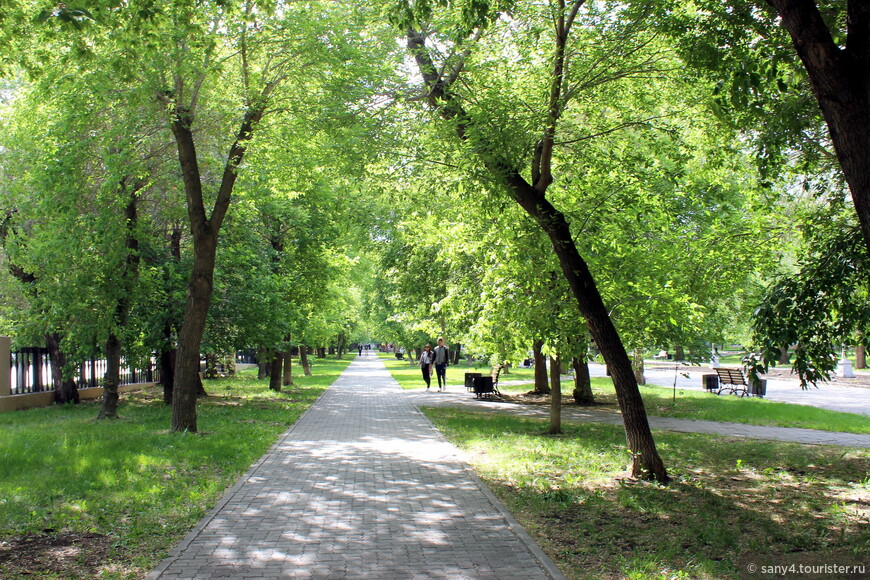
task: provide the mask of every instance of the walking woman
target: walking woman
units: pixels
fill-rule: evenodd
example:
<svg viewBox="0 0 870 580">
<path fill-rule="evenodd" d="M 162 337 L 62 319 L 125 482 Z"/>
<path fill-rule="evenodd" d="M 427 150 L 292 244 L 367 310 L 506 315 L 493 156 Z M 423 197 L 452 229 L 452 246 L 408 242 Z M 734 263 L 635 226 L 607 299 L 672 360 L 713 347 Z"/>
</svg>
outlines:
<svg viewBox="0 0 870 580">
<path fill-rule="evenodd" d="M 429 390 L 430 386 L 432 367 L 435 357 L 435 355 L 431 348 L 431 344 L 427 344 L 420 356 L 418 362 L 421 366 L 423 378 L 426 384 L 426 389 Z"/>
</svg>

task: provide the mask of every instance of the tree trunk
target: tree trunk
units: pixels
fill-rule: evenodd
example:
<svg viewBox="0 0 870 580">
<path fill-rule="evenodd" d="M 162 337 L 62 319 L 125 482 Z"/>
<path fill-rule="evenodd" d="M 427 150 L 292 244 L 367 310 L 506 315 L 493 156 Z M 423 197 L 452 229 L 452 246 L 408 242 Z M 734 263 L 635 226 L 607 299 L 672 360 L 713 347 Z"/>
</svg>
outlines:
<svg viewBox="0 0 870 580">
<path fill-rule="evenodd" d="M 681 362 L 685 360 L 684 346 L 680 345 L 676 345 L 675 347 L 674 362 Z"/>
<path fill-rule="evenodd" d="M 591 378 L 587 361 L 585 357 L 572 357 L 572 365 L 574 369 L 574 375 L 575 387 L 573 392 L 573 396 L 577 405 L 590 405 L 595 403 L 594 396 L 591 385 Z"/>
<path fill-rule="evenodd" d="M 160 352 L 159 362 L 164 404 L 171 405 L 174 382 L 174 373 L 177 352 L 175 332 L 177 327 L 177 321 L 168 314 L 164 322 L 163 337 L 165 343 L 164 350 Z M 178 224 L 169 232 L 169 251 L 171 262 L 177 265 L 181 259 L 181 251 L 182 229 Z M 168 268 L 164 270 L 164 289 L 167 297 L 171 297 L 175 294 L 173 279 Z M 169 313 L 176 311 L 176 304 L 168 300 L 164 305 L 165 311 Z"/>
<path fill-rule="evenodd" d="M 288 347 L 286 351 L 283 354 L 283 380 L 282 382 L 284 386 L 292 386 L 294 385 L 292 377 L 292 355 L 291 348 Z"/>
<path fill-rule="evenodd" d="M 557 353 L 556 357 L 550 356 L 550 363 L 551 400 L 550 413 L 550 421 L 549 434 L 562 434 L 561 423 L 561 402 L 562 398 L 561 393 L 561 360 Z"/>
<path fill-rule="evenodd" d="M 54 390 L 54 401 L 56 404 L 79 403 L 80 398 L 77 386 L 74 378 L 70 376 L 65 376 L 66 368 L 66 355 L 62 350 L 60 346 L 61 339 L 59 334 L 55 333 L 45 335 L 46 346 L 48 350 L 52 379 Z"/>
<path fill-rule="evenodd" d="M 788 346 L 779 347 L 780 352 L 780 356 L 778 364 L 784 365 L 788 365 L 790 362 L 790 356 Z"/>
<path fill-rule="evenodd" d="M 102 407 L 98 415 L 97 419 L 118 419 L 117 409 L 119 396 L 121 346 L 120 342 L 114 333 L 110 333 L 107 339 L 105 348 L 106 362 L 106 371 L 104 379 L 104 387 Z"/>
<path fill-rule="evenodd" d="M 546 357 L 542 354 L 543 340 L 535 340 L 532 346 L 534 361 L 534 373 L 535 387 L 534 392 L 540 394 L 547 394 L 551 391 L 548 383 L 546 361 Z"/>
<path fill-rule="evenodd" d="M 310 363 L 308 356 L 308 348 L 304 345 L 300 345 L 299 348 L 300 363 L 303 368 L 303 376 L 311 376 L 312 374 Z"/>
<path fill-rule="evenodd" d="M 256 358 L 258 366 L 258 374 L 257 379 L 262 380 L 270 376 L 270 360 L 267 349 L 261 347 L 258 349 Z"/>
<path fill-rule="evenodd" d="M 454 349 L 451 350 L 452 359 L 451 364 L 455 366 L 459 364 L 460 356 L 461 351 L 462 347 L 461 343 L 456 343 Z"/>
<path fill-rule="evenodd" d="M 160 353 L 159 363 L 161 375 L 161 383 L 163 387 L 163 396 L 164 404 L 168 405 L 172 405 L 172 397 L 174 381 L 174 372 L 176 360 L 176 348 L 171 348 Z"/>
<path fill-rule="evenodd" d="M 845 42 L 835 41 L 815 2 L 804 0 L 767 0 L 779 13 L 783 26 L 788 30 L 796 50 L 809 76 L 821 111 L 827 125 L 842 170 L 850 189 L 866 246 L 870 252 L 870 132 L 867 127 L 870 116 L 870 73 L 866 65 L 870 55 L 870 4 L 851 0 L 848 4 L 848 28 Z"/>
<path fill-rule="evenodd" d="M 278 352 L 274 352 L 270 365 L 270 378 L 269 389 L 276 391 L 281 391 L 283 375 L 282 373 L 283 357 L 282 353 Z"/>
<path fill-rule="evenodd" d="M 855 356 L 856 360 L 855 369 L 863 369 L 867 368 L 866 361 L 866 347 L 862 345 L 858 345 L 855 349 Z"/>
<path fill-rule="evenodd" d="M 626 432 L 626 437 L 632 456 L 632 476 L 664 482 L 670 481 L 665 467 L 657 451 L 649 425 L 644 405 L 630 360 L 586 263 L 580 255 L 574 242 L 567 219 L 544 196 L 539 194 L 517 173 L 510 173 L 508 177 L 511 190 L 516 200 L 538 223 L 550 238 L 555 252 L 580 310 L 586 320 L 592 337 L 604 357 L 613 380 Z"/>
<path fill-rule="evenodd" d="M 265 102 L 260 102 L 246 112 L 235 140 L 230 149 L 210 218 L 206 216 L 201 177 L 192 129 L 193 115 L 191 110 L 176 103 L 171 128 L 176 142 L 186 197 L 193 244 L 193 265 L 187 288 L 187 300 L 179 336 L 176 363 L 171 432 L 197 432 L 197 419 L 196 400 L 202 386 L 199 373 L 200 348 L 213 290 L 213 280 L 219 231 L 230 204 L 232 192 L 244 154 L 254 128 L 264 113 Z"/>
<path fill-rule="evenodd" d="M 633 366 L 636 382 L 637 380 L 638 385 L 645 385 L 644 365 L 643 352 L 637 349 L 632 351 Z"/>
<path fill-rule="evenodd" d="M 546 197 L 546 190 L 552 181 L 551 165 L 556 125 L 565 99 L 562 93 L 565 47 L 575 12 L 566 20 L 561 13 L 557 19 L 556 48 L 553 59 L 554 68 L 550 77 L 551 88 L 550 105 L 543 137 L 535 149 L 532 165 L 532 182 L 527 182 L 516 163 L 475 134 L 474 120 L 464 110 L 461 101 L 450 92 L 456 76 L 445 77 L 434 64 L 427 48 L 424 35 L 410 28 L 407 34 L 408 47 L 428 88 L 427 101 L 446 119 L 450 121 L 458 137 L 476 152 L 491 175 L 502 184 L 510 195 L 537 223 L 548 236 L 579 308 L 586 321 L 593 339 L 600 349 L 611 372 L 625 427 L 627 441 L 632 457 L 631 476 L 667 482 L 669 478 L 654 442 L 643 403 L 631 363 L 587 264 L 578 251 L 566 218 Z"/>
</svg>

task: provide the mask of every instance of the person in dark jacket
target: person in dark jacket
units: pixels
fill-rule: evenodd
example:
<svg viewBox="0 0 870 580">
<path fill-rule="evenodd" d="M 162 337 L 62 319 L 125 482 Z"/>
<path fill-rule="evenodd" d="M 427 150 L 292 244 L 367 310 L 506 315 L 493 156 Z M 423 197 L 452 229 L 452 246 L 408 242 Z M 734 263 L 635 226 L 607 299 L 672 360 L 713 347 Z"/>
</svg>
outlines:
<svg viewBox="0 0 870 580">
<path fill-rule="evenodd" d="M 444 390 L 446 391 L 446 370 L 449 360 L 449 351 L 444 342 L 443 338 L 439 338 L 436 346 L 433 352 L 435 357 L 434 364 L 439 386 L 439 391 Z"/>
</svg>

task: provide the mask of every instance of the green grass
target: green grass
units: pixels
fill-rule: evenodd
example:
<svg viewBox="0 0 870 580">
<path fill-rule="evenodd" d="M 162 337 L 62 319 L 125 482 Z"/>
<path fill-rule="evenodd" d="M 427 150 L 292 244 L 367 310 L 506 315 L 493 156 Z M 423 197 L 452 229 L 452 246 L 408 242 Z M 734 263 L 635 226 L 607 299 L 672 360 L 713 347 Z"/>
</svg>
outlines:
<svg viewBox="0 0 870 580">
<path fill-rule="evenodd" d="M 118 575 L 136 577 L 152 568 L 214 504 L 235 480 L 249 468 L 349 364 L 349 360 L 341 361 L 315 359 L 313 377 L 293 376 L 296 384 L 278 393 L 268 390 L 268 381 L 259 381 L 248 370 L 235 378 L 206 381 L 205 386 L 210 395 L 198 403 L 198 434 L 168 433 L 172 409 L 162 404 L 162 391 L 157 389 L 122 395 L 120 421 L 95 421 L 100 403 L 89 403 L 0 414 L 0 430 L 5 435 L 0 443 L 0 539 L 48 531 L 103 534 L 112 538 L 113 551 L 108 565 L 126 570 Z"/>
<path fill-rule="evenodd" d="M 677 396 L 674 402 L 672 388 L 656 386 L 642 386 L 641 391 L 649 415 L 668 417 L 786 427 L 795 427 L 863 434 L 870 434 L 870 418 L 859 414 L 837 412 L 808 406 L 776 402 L 754 397 L 720 396 L 701 391 L 677 390 Z M 419 367 L 397 359 L 392 355 L 381 354 L 381 358 L 400 385 L 406 389 L 420 388 L 424 386 Z M 617 408 L 615 392 L 611 379 L 604 377 L 592 378 L 593 390 L 598 401 L 605 404 L 598 408 Z M 488 372 L 490 367 L 475 368 L 462 363 L 457 366 L 447 368 L 448 386 L 459 388 L 463 386 L 465 372 Z M 501 377 L 501 381 L 533 381 L 533 370 L 518 368 Z M 501 385 L 499 390 L 508 394 L 517 394 L 531 391 L 532 385 Z M 573 380 L 563 380 L 563 403 L 572 404 Z"/>
<path fill-rule="evenodd" d="M 441 408 L 425 412 L 448 438 L 468 452 L 474 468 L 569 578 L 739 578 L 749 564 L 860 563 L 870 549 L 870 451 L 769 442 L 757 442 L 697 434 L 657 433 L 656 441 L 674 482 L 667 487 L 624 480 L 629 459 L 622 428 L 603 424 L 564 425 L 564 435 L 547 436 L 547 422 Z"/>
<path fill-rule="evenodd" d="M 722 396 L 700 391 L 678 390 L 675 401 L 672 388 L 656 386 L 645 386 L 640 388 L 649 415 L 716 421 L 725 421 L 757 425 L 767 425 L 787 427 L 796 427 L 864 434 L 870 434 L 870 417 L 858 414 L 838 412 L 809 406 L 778 402 L 752 397 Z M 602 392 L 615 395 L 611 381 L 607 379 L 592 379 Z"/>
</svg>

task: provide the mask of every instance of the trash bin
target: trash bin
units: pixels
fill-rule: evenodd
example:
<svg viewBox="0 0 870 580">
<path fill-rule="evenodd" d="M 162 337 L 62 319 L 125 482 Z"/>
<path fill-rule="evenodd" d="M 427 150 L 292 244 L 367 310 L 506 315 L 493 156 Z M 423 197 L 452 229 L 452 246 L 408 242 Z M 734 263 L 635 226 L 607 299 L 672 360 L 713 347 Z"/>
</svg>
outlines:
<svg viewBox="0 0 870 580">
<path fill-rule="evenodd" d="M 719 384 L 718 375 L 714 374 L 706 374 L 702 376 L 702 382 L 704 389 L 710 392 L 715 392 L 719 390 Z"/>
<path fill-rule="evenodd" d="M 759 379 L 756 381 L 749 379 L 749 394 L 757 396 L 760 398 L 764 397 L 766 393 L 766 387 L 767 379 Z"/>
<path fill-rule="evenodd" d="M 466 390 L 470 392 L 474 391 L 475 380 L 481 378 L 483 373 L 467 372 L 465 374 L 464 382 Z"/>
</svg>

